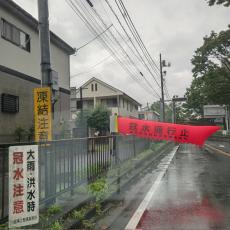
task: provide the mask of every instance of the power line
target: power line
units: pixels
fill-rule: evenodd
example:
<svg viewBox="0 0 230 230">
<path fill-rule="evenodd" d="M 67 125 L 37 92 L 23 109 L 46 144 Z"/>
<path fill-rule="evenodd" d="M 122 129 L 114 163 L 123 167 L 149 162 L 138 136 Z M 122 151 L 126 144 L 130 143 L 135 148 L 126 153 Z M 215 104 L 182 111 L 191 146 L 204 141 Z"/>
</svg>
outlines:
<svg viewBox="0 0 230 230">
<path fill-rule="evenodd" d="M 113 24 L 112 24 L 102 32 L 99 34 L 94 38 L 83 45 L 78 48 L 76 48 L 76 52 L 82 48 L 86 46 L 97 39 L 97 38 L 103 34 L 113 26 Z"/>
<path fill-rule="evenodd" d="M 97 22 L 94 18 L 94 20 L 90 19 L 91 23 L 90 21 L 91 24 L 88 23 L 88 26 L 96 25 L 93 23 L 97 23 L 97 27 L 96 28 L 98 27 L 101 28 L 100 25 L 99 26 Z M 118 57 L 118 61 L 120 61 L 119 64 L 121 64 L 124 68 L 128 69 L 129 75 L 130 73 L 130 71 L 128 67 L 124 65 L 124 62 L 121 62 Z M 109 46 L 106 44 L 106 48 L 110 48 L 108 49 L 111 51 L 110 47 L 111 48 L 112 48 L 109 44 Z M 87 11 L 89 14 L 89 16 L 93 17 L 92 16 L 91 12 L 90 14 L 89 11 L 85 8 L 87 7 L 84 7 Z M 77 4 L 81 9 L 82 11 L 83 9 L 78 3 L 80 2 L 76 2 Z M 109 39 L 110 41 L 114 43 L 114 42 L 110 37 Z M 130 76 L 133 78 L 132 74 L 132 72 Z M 105 34 L 106 37 L 109 37 L 107 36 L 109 35 Z M 87 24 L 87 20 L 85 16 L 86 22 Z M 157 97 L 159 97 L 159 94 L 158 96 L 156 92 Z M 137 79 L 133 79 L 136 81 L 137 81 Z M 105 40 L 103 40 L 105 43 L 106 43 Z M 99 38 L 102 39 L 102 37 Z M 153 87 L 152 89 L 154 90 Z M 95 29 L 95 26 L 94 27 Z M 116 57 L 116 54 L 115 55 Z"/>
<path fill-rule="evenodd" d="M 119 18 L 109 2 L 107 1 L 109 0 L 105 0 L 110 9 L 116 18 L 121 27 L 128 38 L 133 46 L 135 50 L 139 56 L 138 58 L 141 62 L 147 69 L 148 71 L 152 76 L 159 87 L 160 87 L 160 86 L 155 77 L 147 65 L 142 56 L 135 45 L 132 40 L 129 36 L 126 30 L 122 24 Z M 116 28 L 115 26 L 114 28 Z"/>
<path fill-rule="evenodd" d="M 82 2 L 82 4 L 84 8 L 83 10 L 82 6 L 78 3 L 80 2 L 76 2 L 77 4 L 81 9 L 82 10 L 86 13 L 85 10 L 87 11 L 90 17 L 86 17 L 89 18 L 91 24 L 94 25 L 95 28 L 104 29 L 100 26 L 102 25 L 99 25 L 97 21 L 85 6 Z M 105 36 L 111 43 L 112 41 L 113 46 L 115 43 L 115 47 L 116 46 L 115 42 L 107 35 L 109 34 L 105 34 Z M 104 41 L 109 49 L 112 50 L 112 48 L 111 44 L 107 44 L 105 41 L 104 39 Z M 116 55 L 116 52 L 120 50 L 121 49 L 116 49 L 115 53 L 114 51 L 113 51 Z M 95 22 L 96 24 L 98 26 L 95 26 Z M 122 63 L 123 65 L 125 64 L 123 63 Z M 121 48 L 120 46 L 119 48 Z M 127 66 L 126 67 L 127 69 Z"/>
<path fill-rule="evenodd" d="M 141 73 L 140 70 L 138 70 L 133 61 L 127 53 L 120 44 L 116 38 L 112 33 L 110 30 L 109 32 L 113 38 L 125 54 L 129 60 L 129 61 L 136 69 L 139 73 Z M 105 27 L 107 26 L 101 17 L 93 7 L 92 9 L 96 15 Z M 151 84 L 150 83 L 145 77 L 142 73 L 142 75 L 143 77 L 147 83 L 152 88 Z M 157 81 L 156 82 L 157 84 Z M 154 90 L 155 92 L 155 89 Z"/>
<path fill-rule="evenodd" d="M 73 2 L 74 1 L 70 0 L 65 2 L 69 3 L 68 4 L 78 16 L 92 33 L 96 35 L 97 34 L 98 34 L 97 30 L 98 24 L 97 27 L 92 19 L 90 22 L 89 22 L 87 18 L 81 13 L 77 7 Z M 134 76 L 130 71 L 128 67 L 123 63 L 117 55 L 117 51 L 114 52 L 114 51 L 110 45 L 108 45 L 105 39 L 105 38 L 102 37 L 104 36 L 100 36 L 98 41 L 100 41 L 105 48 L 110 52 L 113 57 L 121 66 L 135 81 L 137 81 L 138 84 L 140 84 Z M 158 98 L 158 95 L 155 96 Z M 104 35 L 107 36 L 107 34 Z"/>
<path fill-rule="evenodd" d="M 111 55 L 110 55 L 105 58 L 101 60 L 101 61 L 90 67 L 88 68 L 91 69 L 90 71 L 82 72 L 72 75 L 71 78 L 81 75 L 86 74 L 92 72 L 94 68 L 98 67 L 100 65 L 105 62 L 113 56 Z"/>
<path fill-rule="evenodd" d="M 134 37 L 136 41 L 143 53 L 145 57 L 154 71 L 158 72 L 159 70 L 159 68 L 154 61 L 149 53 L 142 40 L 136 28 L 135 27 L 133 22 L 127 10 L 122 1 L 122 0 L 115 0 L 116 3 L 120 12 L 126 23 L 130 31 Z M 117 2 L 119 1 L 119 3 Z"/>
</svg>

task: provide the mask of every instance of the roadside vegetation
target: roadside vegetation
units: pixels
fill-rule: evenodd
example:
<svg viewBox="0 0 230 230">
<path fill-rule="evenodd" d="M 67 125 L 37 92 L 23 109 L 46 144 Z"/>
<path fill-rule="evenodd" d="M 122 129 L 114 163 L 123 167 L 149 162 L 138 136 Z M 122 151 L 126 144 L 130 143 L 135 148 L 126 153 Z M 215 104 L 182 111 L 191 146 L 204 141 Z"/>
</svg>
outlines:
<svg viewBox="0 0 230 230">
<path fill-rule="evenodd" d="M 149 149 L 143 152 L 128 160 L 120 162 L 117 166 L 108 170 L 107 169 L 97 177 L 87 183 L 77 187 L 74 191 L 76 198 L 80 196 L 85 197 L 86 201 L 81 201 L 81 204 L 65 213 L 65 209 L 62 205 L 56 204 L 51 205 L 47 210 L 40 215 L 40 226 L 36 226 L 39 228 L 53 230 L 58 230 L 67 229 L 74 226 L 75 227 L 88 230 L 94 229 L 96 221 L 108 212 L 108 210 L 118 205 L 115 201 L 111 203 L 111 197 L 120 189 L 139 175 L 142 175 L 147 166 L 155 159 L 164 148 L 172 148 L 166 142 L 160 141 L 162 142 L 155 142 L 151 143 Z"/>
</svg>

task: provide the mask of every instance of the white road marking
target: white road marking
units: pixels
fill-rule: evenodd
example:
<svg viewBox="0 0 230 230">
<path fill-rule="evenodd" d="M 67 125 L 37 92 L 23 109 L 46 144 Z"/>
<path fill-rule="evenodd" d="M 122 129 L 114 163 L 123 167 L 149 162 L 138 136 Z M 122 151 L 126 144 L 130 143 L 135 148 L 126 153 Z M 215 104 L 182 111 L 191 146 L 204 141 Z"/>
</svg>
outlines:
<svg viewBox="0 0 230 230">
<path fill-rule="evenodd" d="M 225 146 L 221 144 L 219 144 L 219 147 L 224 148 Z"/>
<path fill-rule="evenodd" d="M 148 205 L 161 182 L 161 181 L 167 170 L 173 158 L 179 147 L 180 146 L 176 146 L 172 151 L 167 157 L 163 159 L 163 165 L 161 162 L 161 166 L 164 166 L 160 168 L 162 170 L 157 177 L 156 181 L 154 183 L 148 192 L 144 199 L 139 206 L 134 214 L 129 221 L 129 222 L 125 228 L 125 230 L 135 230 L 142 216 Z M 167 162 L 165 162 L 165 159 L 167 159 Z"/>
</svg>

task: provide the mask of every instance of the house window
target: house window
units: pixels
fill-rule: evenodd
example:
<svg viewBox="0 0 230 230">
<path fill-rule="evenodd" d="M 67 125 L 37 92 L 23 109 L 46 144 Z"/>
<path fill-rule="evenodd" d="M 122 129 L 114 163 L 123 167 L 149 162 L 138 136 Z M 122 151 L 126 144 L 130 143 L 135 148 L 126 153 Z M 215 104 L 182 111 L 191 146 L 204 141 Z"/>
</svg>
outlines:
<svg viewBox="0 0 230 230">
<path fill-rule="evenodd" d="M 118 98 L 109 98 L 107 99 L 103 99 L 101 100 L 101 104 L 105 105 L 110 108 L 113 107 L 117 107 L 118 106 L 117 99 Z"/>
<path fill-rule="evenodd" d="M 19 97 L 14 95 L 6 94 L 2 94 L 1 99 L 1 111 L 5 113 L 15 113 L 19 112 Z"/>
<path fill-rule="evenodd" d="M 125 108 L 125 101 L 123 97 L 123 108 Z"/>
<path fill-rule="evenodd" d="M 94 91 L 94 86 L 95 85 L 91 84 L 91 91 Z"/>
<path fill-rule="evenodd" d="M 97 91 L 97 83 L 95 83 L 95 91 Z"/>
<path fill-rule="evenodd" d="M 144 119 L 144 117 L 145 119 L 144 114 L 140 114 L 138 115 L 139 119 Z"/>
<path fill-rule="evenodd" d="M 84 101 L 80 100 L 79 101 L 78 100 L 76 105 L 78 110 L 79 110 L 83 108 L 83 102 Z"/>
<path fill-rule="evenodd" d="M 127 112 L 129 109 L 129 102 L 127 100 Z"/>
<path fill-rule="evenodd" d="M 30 52 L 30 36 L 12 24 L 3 19 L 1 19 L 1 34 L 2 38 L 3 38 L 8 41 L 11 42 L 16 45 L 29 52 Z"/>
</svg>

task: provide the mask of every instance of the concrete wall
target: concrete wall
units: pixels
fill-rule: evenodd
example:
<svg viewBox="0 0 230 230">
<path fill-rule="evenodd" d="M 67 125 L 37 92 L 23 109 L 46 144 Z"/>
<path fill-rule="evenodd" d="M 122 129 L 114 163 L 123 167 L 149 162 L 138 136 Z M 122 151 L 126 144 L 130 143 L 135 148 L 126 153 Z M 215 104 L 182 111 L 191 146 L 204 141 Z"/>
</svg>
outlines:
<svg viewBox="0 0 230 230">
<path fill-rule="evenodd" d="M 0 37 L 0 65 L 4 66 L 17 71 L 33 77 L 39 79 L 41 78 L 40 59 L 40 49 L 39 36 L 38 32 L 33 30 L 29 27 L 23 23 L 18 20 L 14 15 L 8 13 L 4 9 L 0 8 L 0 19 L 3 18 L 7 21 L 11 23 L 26 33 L 30 35 L 31 41 L 30 39 L 31 47 L 30 52 L 27 51 Z M 69 90 L 70 84 L 69 55 L 59 48 L 51 44 L 51 65 L 54 70 L 58 72 L 59 79 L 59 83 L 60 87 L 64 88 Z M 2 30 L 1 25 L 0 27 L 0 33 Z"/>
<path fill-rule="evenodd" d="M 19 78 L 16 78 L 8 74 L 0 72 L 0 95 L 3 93 L 11 94 L 19 97 L 19 112 L 11 114 L 12 113 L 2 113 L 0 109 L 0 142 L 6 142 L 14 140 L 14 137 L 12 137 L 16 128 L 21 127 L 27 130 L 32 126 L 34 121 L 33 118 L 33 88 L 38 86 L 37 84 L 23 80 Z"/>
<path fill-rule="evenodd" d="M 21 79 L 19 77 L 4 73 L 0 71 L 0 98 L 2 93 L 13 94 L 11 95 L 19 96 L 19 113 L 5 113 L 1 112 L 1 107 L 0 110 L 0 143 L 7 142 L 15 141 L 14 132 L 17 127 L 21 127 L 26 130 L 34 126 L 34 121 L 33 98 L 33 88 L 41 86 L 40 84 L 31 82 L 31 81 Z M 60 96 L 58 101 L 55 105 L 55 110 L 53 124 L 53 130 L 54 134 L 60 132 L 61 126 L 64 121 L 69 121 L 70 117 L 70 95 L 62 92 L 60 92 Z"/>
<path fill-rule="evenodd" d="M 0 22 L 0 65 L 14 71 L 18 71 L 20 76 L 27 75 L 26 79 L 21 78 L 15 73 L 10 73 L 0 72 L 0 98 L 2 93 L 6 93 L 19 96 L 19 112 L 14 114 L 0 112 L 0 142 L 4 142 L 13 141 L 12 136 L 18 126 L 27 130 L 34 125 L 33 115 L 33 88 L 40 86 L 41 73 L 40 62 L 40 45 L 38 32 L 32 29 L 17 18 L 0 7 L 0 20 L 2 18 L 24 32 L 30 35 L 30 52 L 27 51 L 1 37 L 2 30 L 2 26 Z M 62 129 L 63 121 L 70 121 L 70 96 L 68 92 L 70 89 L 70 62 L 69 55 L 62 49 L 51 43 L 51 68 L 58 72 L 59 80 L 59 85 L 62 89 L 59 93 L 59 97 L 58 101 L 54 106 L 53 133 L 56 134 Z"/>
<path fill-rule="evenodd" d="M 76 87 L 72 87 L 71 89 L 70 100 L 70 113 L 71 113 L 70 115 L 71 119 L 75 119 L 76 117 L 76 115 L 75 115 L 77 111 L 76 104 Z"/>
<path fill-rule="evenodd" d="M 62 131 L 62 129 L 66 129 L 65 130 L 69 129 L 69 122 L 71 118 L 70 111 L 70 95 L 66 93 L 60 92 L 58 101 L 55 105 L 54 110 L 53 129 L 54 138 L 56 136 L 58 137 Z"/>
</svg>

